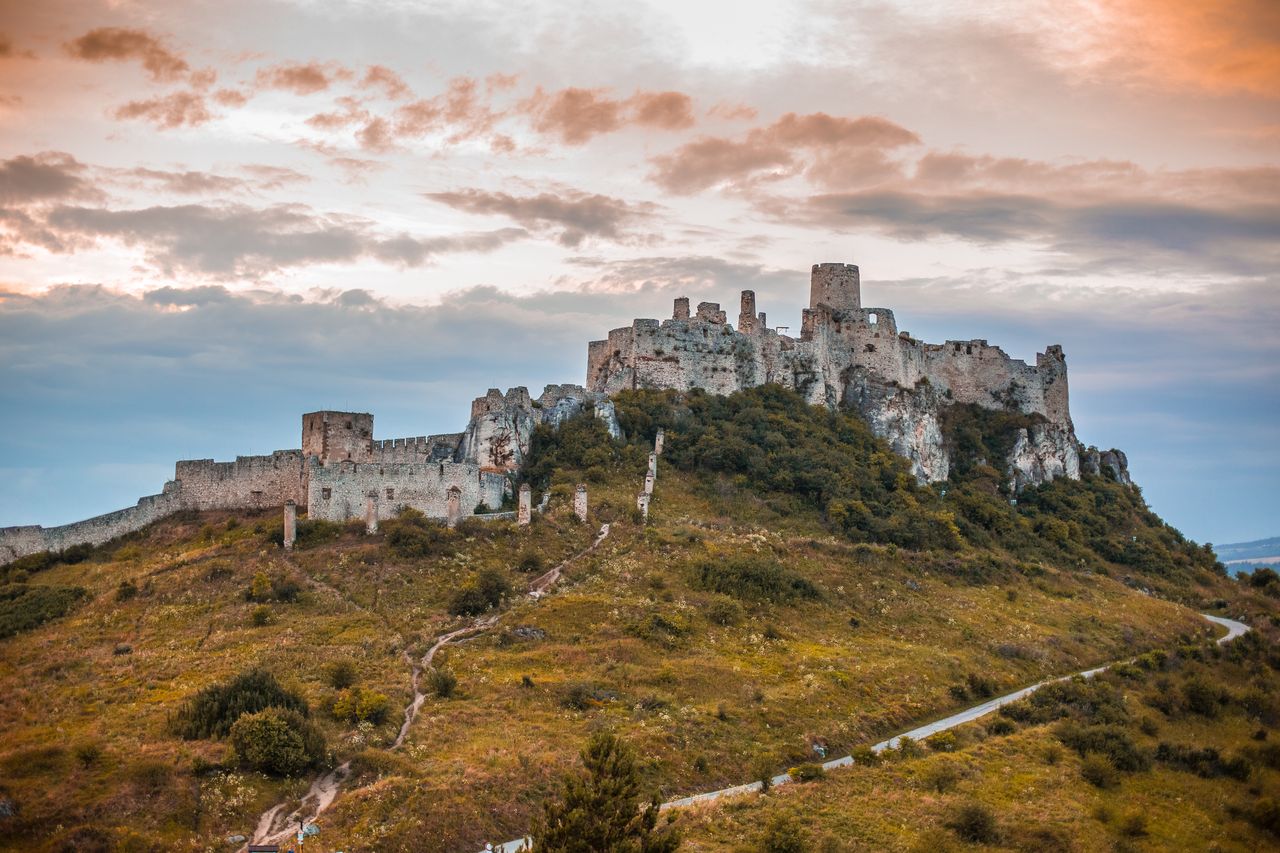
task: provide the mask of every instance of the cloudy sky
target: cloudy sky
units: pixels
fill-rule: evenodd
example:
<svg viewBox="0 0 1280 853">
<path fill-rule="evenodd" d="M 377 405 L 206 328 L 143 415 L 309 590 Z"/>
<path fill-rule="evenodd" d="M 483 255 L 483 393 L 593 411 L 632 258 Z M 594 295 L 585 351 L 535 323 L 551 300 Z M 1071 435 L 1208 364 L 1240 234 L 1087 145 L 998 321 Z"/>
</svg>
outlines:
<svg viewBox="0 0 1280 853">
<path fill-rule="evenodd" d="M 300 413 L 322 407 L 373 411 L 381 438 L 461 429 L 470 399 L 490 387 L 584 380 L 586 342 L 638 316 L 668 317 L 673 296 L 735 304 L 737 290 L 753 287 L 772 322 L 798 328 L 812 262 L 859 263 L 865 303 L 894 308 L 901 327 L 926 340 L 984 337 L 1027 361 L 1051 342 L 1067 348 L 1076 429 L 1086 443 L 1124 448 L 1152 506 L 1194 539 L 1224 542 L 1279 534 L 1280 510 L 1280 6 L 1271 0 L 1040 0 L 975 2 L 527 2 L 0 0 L 0 524 L 60 523 L 120 507 L 159 489 L 177 458 L 224 458 L 299 446 Z"/>
</svg>

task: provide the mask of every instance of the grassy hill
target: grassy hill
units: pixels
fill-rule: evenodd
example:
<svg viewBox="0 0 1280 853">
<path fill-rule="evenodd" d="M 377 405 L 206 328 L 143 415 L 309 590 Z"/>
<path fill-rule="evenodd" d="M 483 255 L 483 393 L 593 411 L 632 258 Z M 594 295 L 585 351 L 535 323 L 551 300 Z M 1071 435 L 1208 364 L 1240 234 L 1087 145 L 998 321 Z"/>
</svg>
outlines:
<svg viewBox="0 0 1280 853">
<path fill-rule="evenodd" d="M 1196 609 L 1212 608 L 1266 627 L 1276 599 L 1227 579 L 1211 553 L 1159 522 L 1134 490 L 1094 476 L 1011 496 L 990 464 L 1012 423 L 979 410 L 956 411 L 951 424 L 958 473 L 952 483 L 923 488 L 857 418 L 810 408 L 790 392 L 766 387 L 726 398 L 637 391 L 617 399 L 627 441 L 612 441 L 590 415 L 536 435 L 527 477 L 552 493 L 548 511 L 523 530 L 506 521 L 466 521 L 454 532 L 409 515 L 366 537 L 362 525 L 303 524 L 295 552 L 281 551 L 279 516 L 218 513 L 174 517 L 118 542 L 69 555 L 32 557 L 8 567 L 0 598 L 0 623 L 16 626 L 0 644 L 0 814 L 0 847 L 29 849 L 228 849 L 227 836 L 250 833 L 265 808 L 306 791 L 311 772 L 283 778 L 248 769 L 230 751 L 231 736 L 183 737 L 194 696 L 255 668 L 266 669 L 306 715 L 296 724 L 325 740 L 319 767 L 350 760 L 353 773 L 322 820 L 324 847 L 348 850 L 475 850 L 485 841 L 518 837 L 592 731 L 615 729 L 644 756 L 643 773 L 664 798 L 737 783 L 811 759 L 815 743 L 837 755 L 1006 689 L 1150 650 L 1199 644 L 1212 633 Z M 439 652 L 436 685 L 400 749 L 390 750 L 411 695 L 408 663 L 492 601 L 495 627 Z M 900 802 L 898 838 L 911 838 L 935 824 L 931 811 L 891 793 L 904 761 L 822 786 L 873 784 L 849 793 Z M 611 534 L 539 601 L 521 594 L 533 577 L 589 545 L 604 522 Z M 633 507 L 657 427 L 667 435 L 648 526 Z M 719 818 L 688 816 L 690 845 L 721 850 Z M 739 803 L 746 822 L 733 843 L 752 844 L 770 815 Z M 583 525 L 571 515 L 572 488 L 579 481 L 590 487 L 591 518 Z M 1034 726 L 998 742 L 1034 754 Z M 996 742 L 975 744 L 972 762 L 987 762 Z M 807 794 L 790 794 L 796 815 L 808 816 Z"/>
</svg>

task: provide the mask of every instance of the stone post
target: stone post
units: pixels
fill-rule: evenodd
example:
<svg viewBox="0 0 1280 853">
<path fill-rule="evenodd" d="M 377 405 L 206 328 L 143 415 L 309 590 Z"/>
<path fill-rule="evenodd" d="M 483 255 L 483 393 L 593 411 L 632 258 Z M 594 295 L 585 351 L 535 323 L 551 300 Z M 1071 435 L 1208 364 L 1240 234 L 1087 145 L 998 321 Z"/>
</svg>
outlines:
<svg viewBox="0 0 1280 853">
<path fill-rule="evenodd" d="M 283 536 L 283 547 L 287 550 L 292 550 L 296 540 L 297 507 L 295 501 L 291 500 L 287 500 L 284 505 Z"/>
<path fill-rule="evenodd" d="M 370 491 L 366 498 L 365 518 L 366 530 L 366 534 L 371 535 L 376 533 L 378 529 L 377 500 L 376 492 Z"/>
<path fill-rule="evenodd" d="M 665 439 L 665 433 L 663 428 L 658 428 L 655 439 L 655 449 L 654 451 L 656 455 L 661 455 L 663 451 Z"/>
<path fill-rule="evenodd" d="M 461 490 L 456 486 L 451 486 L 447 492 L 447 510 L 446 519 L 448 528 L 455 528 L 461 516 Z"/>
<path fill-rule="evenodd" d="M 653 491 L 654 483 L 655 482 L 653 473 L 647 473 L 644 482 L 644 495 L 652 495 Z"/>
<path fill-rule="evenodd" d="M 531 491 L 530 487 L 527 483 L 521 485 L 518 492 L 517 520 L 519 526 L 526 526 L 530 524 L 531 520 Z"/>
<path fill-rule="evenodd" d="M 657 453 L 652 451 L 649 455 L 648 474 L 656 479 L 657 467 Z"/>
<path fill-rule="evenodd" d="M 637 496 L 637 507 L 641 514 L 643 522 L 647 524 L 650 499 L 650 495 L 643 492 Z"/>
<path fill-rule="evenodd" d="M 578 484 L 576 488 L 574 500 L 574 512 L 579 521 L 585 522 L 587 518 L 588 504 L 588 493 L 586 484 Z"/>
</svg>

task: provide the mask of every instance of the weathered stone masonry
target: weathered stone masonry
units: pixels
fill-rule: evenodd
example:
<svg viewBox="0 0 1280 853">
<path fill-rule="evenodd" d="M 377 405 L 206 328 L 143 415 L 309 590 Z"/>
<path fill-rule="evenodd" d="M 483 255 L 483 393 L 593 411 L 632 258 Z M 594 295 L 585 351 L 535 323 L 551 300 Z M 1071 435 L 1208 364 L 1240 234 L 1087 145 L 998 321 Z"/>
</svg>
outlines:
<svg viewBox="0 0 1280 853">
<path fill-rule="evenodd" d="M 309 518 L 337 521 L 359 518 L 376 523 L 409 506 L 439 520 L 450 517 L 450 493 L 456 494 L 456 515 L 467 516 L 481 509 L 497 510 L 511 491 L 511 477 L 525 460 L 534 426 L 540 423 L 556 425 L 592 404 L 612 435 L 620 435 L 612 402 L 577 385 L 551 385 L 534 401 L 523 386 L 502 393 L 494 388 L 473 403 L 471 421 L 463 433 L 388 439 L 374 439 L 372 413 L 315 411 L 302 416 L 301 449 L 238 458 L 233 462 L 194 460 L 176 462 L 174 477 L 159 494 L 142 498 L 136 506 L 60 527 L 29 526 L 0 528 L 0 563 L 43 550 L 59 551 L 78 544 L 98 544 L 134 531 L 180 510 L 252 510 L 283 506 L 291 501 L 306 508 Z M 514 518 L 514 513 L 488 512 L 486 518 Z"/>
<path fill-rule="evenodd" d="M 550 385 L 534 400 L 526 388 L 492 389 L 473 403 L 468 427 L 461 433 L 388 439 L 374 439 L 372 414 L 321 410 L 303 415 L 301 449 L 238 458 L 233 462 L 181 461 L 160 494 L 142 498 L 136 506 L 60 527 L 25 526 L 0 529 L 0 564 L 33 552 L 103 542 L 136 530 L 179 510 L 262 509 L 296 502 L 311 518 L 339 521 L 362 517 L 372 527 L 408 506 L 435 518 L 455 520 L 481 509 L 497 510 L 510 494 L 512 479 L 524 463 L 537 424 L 556 425 L 589 407 L 615 438 L 621 435 L 611 395 L 632 388 L 702 389 L 720 395 L 771 382 L 798 390 L 811 403 L 856 410 L 900 454 L 908 459 L 921 482 L 947 479 L 950 462 L 939 426 L 945 406 L 963 402 L 1040 416 L 1039 423 L 1020 434 L 1004 466 L 1014 489 L 1059 477 L 1104 472 L 1127 484 L 1127 462 L 1123 453 L 1080 446 L 1070 418 L 1066 361 L 1060 346 L 1048 346 L 1030 365 L 981 340 L 922 343 L 898 328 L 891 309 L 863 307 L 858 266 L 828 262 L 811 268 L 810 306 L 803 311 L 799 339 L 770 328 L 751 291 L 741 292 L 736 329 L 717 303 L 702 302 L 693 311 L 687 298 L 676 299 L 671 320 L 639 319 L 588 345 L 587 385 Z M 485 517 L 527 520 L 527 496 L 518 513 L 486 513 Z M 636 502 L 645 513 L 652 490 L 651 479 Z M 654 454 L 663 452 L 660 436 Z"/>
<path fill-rule="evenodd" d="M 917 478 L 923 482 L 947 479 L 950 463 L 940 427 L 940 414 L 947 405 L 966 403 L 1039 415 L 1043 420 L 1023 435 L 1006 465 L 1014 488 L 1060 476 L 1080 477 L 1081 449 L 1070 418 L 1066 360 L 1060 345 L 1048 346 L 1032 365 L 1013 358 L 984 340 L 948 341 L 942 344 L 927 344 L 898 329 L 892 309 L 862 306 L 858 266 L 826 262 L 811 268 L 810 307 L 803 312 L 799 339 L 769 328 L 752 291 L 742 291 L 737 327 L 731 326 L 718 303 L 702 303 L 691 313 L 688 298 L 676 299 L 671 320 L 639 319 L 588 345 L 587 389 L 611 395 L 625 389 L 646 388 L 686 390 L 697 388 L 722 395 L 769 382 L 799 390 L 811 403 L 857 410 L 898 453 L 910 460 Z"/>
</svg>

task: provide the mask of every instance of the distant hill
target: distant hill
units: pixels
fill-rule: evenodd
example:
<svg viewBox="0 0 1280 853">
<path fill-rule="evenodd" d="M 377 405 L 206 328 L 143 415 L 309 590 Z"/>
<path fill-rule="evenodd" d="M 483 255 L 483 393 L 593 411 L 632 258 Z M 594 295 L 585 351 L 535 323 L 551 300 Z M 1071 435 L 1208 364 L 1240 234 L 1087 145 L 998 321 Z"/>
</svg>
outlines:
<svg viewBox="0 0 1280 853">
<path fill-rule="evenodd" d="M 1280 565 L 1280 536 L 1247 542 L 1218 545 L 1212 546 L 1219 560 L 1228 566 L 1229 570 L 1234 574 L 1251 572 L 1255 567 Z"/>
</svg>

